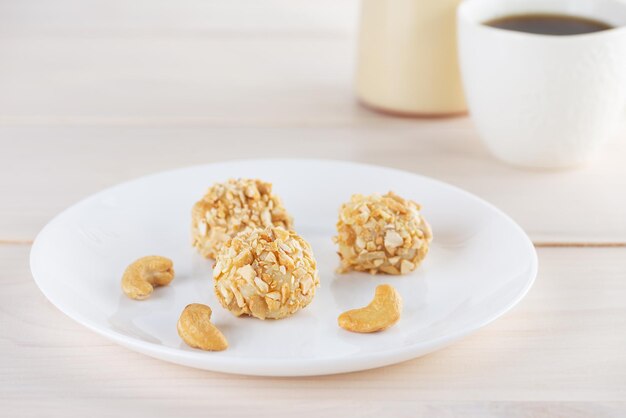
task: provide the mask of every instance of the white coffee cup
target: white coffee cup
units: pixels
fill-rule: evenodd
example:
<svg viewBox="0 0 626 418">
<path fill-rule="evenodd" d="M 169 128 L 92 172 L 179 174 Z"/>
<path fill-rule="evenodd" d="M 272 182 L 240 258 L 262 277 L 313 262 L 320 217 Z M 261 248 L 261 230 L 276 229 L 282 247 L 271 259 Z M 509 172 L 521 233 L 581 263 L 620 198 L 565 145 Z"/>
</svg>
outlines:
<svg viewBox="0 0 626 418">
<path fill-rule="evenodd" d="M 626 123 L 626 1 L 616 0 L 465 0 L 457 10 L 459 54 L 464 89 L 471 117 L 488 149 L 498 158 L 516 165 L 541 168 L 558 168 L 576 166 L 589 161 L 615 132 L 620 123 Z M 489 27 L 482 23 L 496 18 L 531 13 L 559 14 L 584 17 L 604 22 L 616 28 L 593 33 L 560 36 L 532 34 Z"/>
</svg>

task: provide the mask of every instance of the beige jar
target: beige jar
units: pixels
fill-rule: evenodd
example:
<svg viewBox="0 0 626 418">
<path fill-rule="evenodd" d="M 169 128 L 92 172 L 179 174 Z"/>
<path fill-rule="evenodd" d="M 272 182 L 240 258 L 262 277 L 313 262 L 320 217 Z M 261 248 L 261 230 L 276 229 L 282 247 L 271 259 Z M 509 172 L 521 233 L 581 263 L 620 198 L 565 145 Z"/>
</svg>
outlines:
<svg viewBox="0 0 626 418">
<path fill-rule="evenodd" d="M 367 106 L 386 112 L 418 116 L 441 116 L 461 114 L 466 111 L 457 59 L 455 13 L 459 0 L 362 0 L 356 81 L 358 98 Z"/>
</svg>

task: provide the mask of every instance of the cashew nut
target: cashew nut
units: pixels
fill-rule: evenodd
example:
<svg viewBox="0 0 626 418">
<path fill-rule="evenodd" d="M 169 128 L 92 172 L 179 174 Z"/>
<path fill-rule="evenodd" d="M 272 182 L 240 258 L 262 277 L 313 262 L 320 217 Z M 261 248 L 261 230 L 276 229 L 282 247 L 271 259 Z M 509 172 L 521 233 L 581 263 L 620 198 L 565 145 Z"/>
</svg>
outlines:
<svg viewBox="0 0 626 418">
<path fill-rule="evenodd" d="M 195 303 L 186 306 L 179 319 L 177 326 L 178 333 L 185 343 L 194 348 L 210 351 L 220 351 L 225 350 L 228 346 L 227 340 L 217 327 L 210 322 L 212 312 L 209 306 Z"/>
<path fill-rule="evenodd" d="M 122 278 L 122 289 L 125 294 L 132 299 L 141 300 L 148 298 L 153 291 L 154 286 L 167 286 L 174 278 L 173 262 L 167 258 L 159 256 L 147 256 L 137 260 L 127 267 Z"/>
<path fill-rule="evenodd" d="M 384 330 L 395 324 L 400 318 L 402 307 L 402 303 L 400 295 L 391 285 L 385 284 L 377 286 L 373 300 L 366 307 L 350 310 L 343 313 L 338 317 L 338 323 L 340 327 L 352 332 L 365 333 L 375 332 Z"/>
</svg>

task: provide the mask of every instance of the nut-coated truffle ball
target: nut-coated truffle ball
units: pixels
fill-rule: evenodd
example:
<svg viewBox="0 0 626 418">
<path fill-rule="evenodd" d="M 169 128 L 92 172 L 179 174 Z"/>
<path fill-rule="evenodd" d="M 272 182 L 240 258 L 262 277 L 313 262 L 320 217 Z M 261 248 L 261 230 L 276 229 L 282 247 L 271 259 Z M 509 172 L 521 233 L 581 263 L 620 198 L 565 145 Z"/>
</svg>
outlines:
<svg viewBox="0 0 626 418">
<path fill-rule="evenodd" d="M 224 245 L 218 254 L 213 272 L 215 292 L 222 306 L 237 316 L 248 315 L 261 319 L 280 319 L 291 315 L 308 305 L 314 297 L 316 288 L 319 284 L 316 262 L 309 244 L 296 233 L 279 227 L 270 227 L 263 229 L 249 229 L 238 234 Z"/>
<path fill-rule="evenodd" d="M 417 268 L 428 252 L 432 236 L 431 228 L 420 214 L 420 205 L 390 192 L 382 196 L 376 194 L 368 196 L 357 194 L 352 196 L 351 200 L 340 207 L 339 218 L 336 226 L 338 234 L 333 240 L 338 244 L 341 263 L 338 272 L 363 271 L 373 274 L 382 273 L 398 275 L 409 273 Z"/>
<path fill-rule="evenodd" d="M 283 206 L 279 197 L 272 193 L 272 184 L 256 179 L 231 179 L 224 183 L 217 183 L 210 187 L 204 197 L 193 206 L 192 213 L 192 244 L 204 257 L 214 258 L 223 244 L 239 232 L 247 228 L 275 226 L 291 229 L 293 222 L 291 217 Z"/>
</svg>

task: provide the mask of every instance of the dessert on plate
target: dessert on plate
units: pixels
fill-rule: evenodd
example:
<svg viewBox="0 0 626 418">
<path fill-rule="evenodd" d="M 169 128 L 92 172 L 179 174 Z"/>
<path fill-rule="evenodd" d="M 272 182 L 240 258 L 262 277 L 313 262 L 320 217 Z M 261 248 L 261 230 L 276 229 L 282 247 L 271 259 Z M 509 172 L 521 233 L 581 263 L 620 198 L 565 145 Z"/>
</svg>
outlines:
<svg viewBox="0 0 626 418">
<path fill-rule="evenodd" d="M 215 292 L 221 305 L 236 316 L 249 315 L 261 319 L 280 319 L 291 315 L 308 305 L 312 300 L 319 282 L 316 262 L 309 244 L 295 232 L 281 227 L 270 227 L 263 229 L 248 229 L 238 234 L 224 244 L 217 255 L 213 273 Z"/>
<path fill-rule="evenodd" d="M 278 226 L 288 229 L 292 228 L 293 222 L 292 218 L 287 212 L 278 196 L 272 193 L 272 184 L 256 179 L 231 179 L 223 183 L 215 183 L 199 201 L 194 204 L 192 211 L 192 244 L 204 257 L 215 258 L 222 245 L 238 233 L 247 228 Z"/>
<path fill-rule="evenodd" d="M 420 213 L 420 205 L 390 192 L 384 195 L 375 194 L 367 196 L 356 194 L 351 197 L 350 201 L 342 205 L 339 212 L 339 219 L 336 226 L 338 235 L 333 239 L 337 245 L 341 263 L 338 272 L 362 271 L 374 274 L 383 273 L 396 275 L 409 273 L 417 268 L 428 252 L 432 236 L 431 228 Z"/>
</svg>

